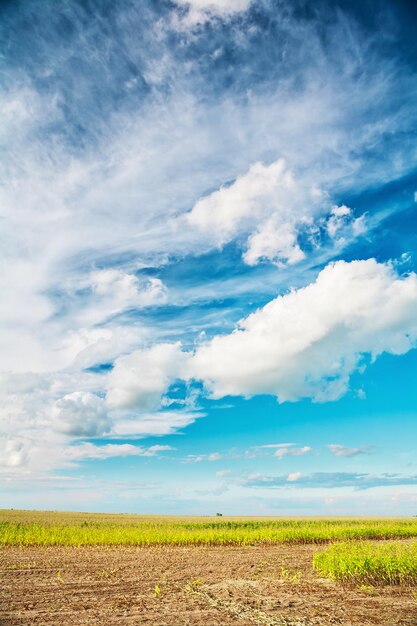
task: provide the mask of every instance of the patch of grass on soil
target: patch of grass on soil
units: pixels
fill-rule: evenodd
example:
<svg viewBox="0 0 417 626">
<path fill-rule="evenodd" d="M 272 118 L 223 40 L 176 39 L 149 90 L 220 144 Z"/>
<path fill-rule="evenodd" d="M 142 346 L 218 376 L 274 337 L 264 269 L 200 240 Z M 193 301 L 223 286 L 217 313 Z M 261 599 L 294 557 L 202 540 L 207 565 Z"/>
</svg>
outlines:
<svg viewBox="0 0 417 626">
<path fill-rule="evenodd" d="M 314 567 L 322 574 L 335 580 L 359 584 L 382 585 L 398 584 L 403 585 L 413 585 L 417 583 L 417 543 L 383 543 L 379 544 L 345 542 L 332 545 L 325 551 L 315 554 L 313 558 Z"/>
</svg>

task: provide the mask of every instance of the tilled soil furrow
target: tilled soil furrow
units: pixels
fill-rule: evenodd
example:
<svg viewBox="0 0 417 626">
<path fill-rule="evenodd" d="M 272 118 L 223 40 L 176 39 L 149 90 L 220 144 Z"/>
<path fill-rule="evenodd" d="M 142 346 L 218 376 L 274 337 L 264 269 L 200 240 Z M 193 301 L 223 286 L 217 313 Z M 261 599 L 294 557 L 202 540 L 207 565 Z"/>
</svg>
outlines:
<svg viewBox="0 0 417 626">
<path fill-rule="evenodd" d="M 273 546 L 217 547 L 113 547 L 9 547 L 0 549 L 0 626 L 88 626 L 148 624 L 152 626 L 254 626 L 334 626 L 417 626 L 417 602 L 411 590 L 399 587 L 363 588 L 345 587 L 318 576 L 312 567 L 312 556 L 319 546 Z"/>
</svg>

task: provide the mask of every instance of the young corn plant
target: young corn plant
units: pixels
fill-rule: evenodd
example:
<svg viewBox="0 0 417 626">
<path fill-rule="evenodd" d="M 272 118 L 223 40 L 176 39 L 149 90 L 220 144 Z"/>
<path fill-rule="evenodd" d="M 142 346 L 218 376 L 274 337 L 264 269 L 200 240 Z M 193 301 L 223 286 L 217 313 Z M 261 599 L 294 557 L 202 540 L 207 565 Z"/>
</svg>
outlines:
<svg viewBox="0 0 417 626">
<path fill-rule="evenodd" d="M 327 550 L 313 556 L 313 565 L 318 572 L 337 581 L 354 583 L 362 586 L 385 585 L 417 585 L 417 543 L 407 544 L 395 542 L 373 544 L 365 542 L 344 542 L 331 545 Z"/>
</svg>

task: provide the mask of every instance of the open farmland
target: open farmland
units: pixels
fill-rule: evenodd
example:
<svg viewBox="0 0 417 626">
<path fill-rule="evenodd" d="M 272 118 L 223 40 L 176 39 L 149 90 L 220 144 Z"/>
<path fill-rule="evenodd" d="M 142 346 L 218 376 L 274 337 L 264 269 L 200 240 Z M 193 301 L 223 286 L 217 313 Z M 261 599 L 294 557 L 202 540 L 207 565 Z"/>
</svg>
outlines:
<svg viewBox="0 0 417 626">
<path fill-rule="evenodd" d="M 402 539 L 417 537 L 417 519 L 323 518 L 249 518 L 150 516 L 19 511 L 2 511 L 0 515 L 0 543 L 10 545 L 176 545 L 247 545 L 289 543 L 324 543 L 337 540 Z"/>
<path fill-rule="evenodd" d="M 1 511 L 1 567 L 0 624 L 13 626 L 31 624 L 113 624 L 192 625 L 265 624 L 284 626 L 367 625 L 417 625 L 416 550 L 413 537 L 417 536 L 417 521 L 412 519 L 374 519 L 200 518 Z M 345 575 L 354 570 L 355 576 Z"/>
</svg>

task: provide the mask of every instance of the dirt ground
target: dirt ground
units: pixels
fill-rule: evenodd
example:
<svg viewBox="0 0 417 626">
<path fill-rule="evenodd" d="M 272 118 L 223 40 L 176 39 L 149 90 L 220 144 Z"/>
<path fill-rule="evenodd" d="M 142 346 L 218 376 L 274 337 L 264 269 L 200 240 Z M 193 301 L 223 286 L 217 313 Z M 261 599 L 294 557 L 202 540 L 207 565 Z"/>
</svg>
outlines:
<svg viewBox="0 0 417 626">
<path fill-rule="evenodd" d="M 268 547 L 84 547 L 5 547 L 0 550 L 0 626 L 51 625 L 55 626 L 147 624 L 154 626 L 204 625 L 209 626 L 245 625 L 300 626 L 354 625 L 417 626 L 417 595 L 414 590 L 396 587 L 374 588 L 351 588 L 320 578 L 312 568 L 312 554 L 321 548 L 314 546 L 281 546 Z"/>
</svg>

